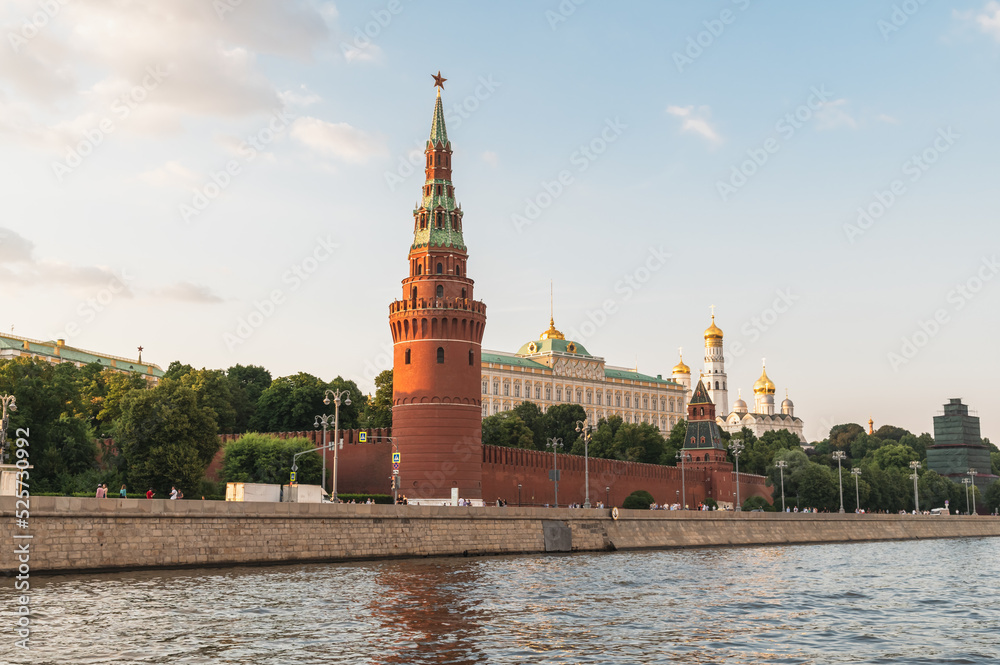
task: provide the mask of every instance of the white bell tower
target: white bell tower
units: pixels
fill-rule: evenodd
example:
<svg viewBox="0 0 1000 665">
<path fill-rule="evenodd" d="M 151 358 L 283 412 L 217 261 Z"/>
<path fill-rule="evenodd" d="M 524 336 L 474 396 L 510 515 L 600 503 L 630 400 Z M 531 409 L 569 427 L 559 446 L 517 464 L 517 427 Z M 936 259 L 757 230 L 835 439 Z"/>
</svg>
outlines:
<svg viewBox="0 0 1000 665">
<path fill-rule="evenodd" d="M 729 413 L 727 378 L 724 366 L 723 331 L 716 326 L 714 312 L 715 307 L 713 304 L 711 325 L 705 332 L 705 358 L 704 381 L 710 397 L 716 408 L 716 414 L 724 419 Z"/>
</svg>

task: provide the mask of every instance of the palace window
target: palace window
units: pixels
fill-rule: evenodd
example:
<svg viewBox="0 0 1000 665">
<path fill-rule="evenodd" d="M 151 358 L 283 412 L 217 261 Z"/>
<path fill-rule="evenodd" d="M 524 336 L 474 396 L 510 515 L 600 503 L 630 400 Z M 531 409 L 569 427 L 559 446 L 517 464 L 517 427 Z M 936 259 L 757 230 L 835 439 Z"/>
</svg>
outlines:
<svg viewBox="0 0 1000 665">
<path fill-rule="evenodd" d="M 648 398 L 647 396 L 643 396 L 642 401 L 643 405 L 643 409 L 649 409 Z"/>
<path fill-rule="evenodd" d="M 551 394 L 552 390 L 551 387 L 546 387 L 545 390 L 545 398 L 547 401 L 551 401 Z"/>
<path fill-rule="evenodd" d="M 516 397 L 520 397 L 520 391 L 521 387 L 519 383 L 515 383 L 514 386 L 514 396 Z"/>
<path fill-rule="evenodd" d="M 596 405 L 598 405 L 598 406 L 602 405 L 602 395 L 599 391 L 596 395 Z"/>
<path fill-rule="evenodd" d="M 503 385 L 503 395 L 506 396 L 510 396 L 510 384 L 506 382 Z"/>
<path fill-rule="evenodd" d="M 493 384 L 493 394 L 498 396 L 499 392 L 499 383 L 500 382 L 496 381 Z"/>
<path fill-rule="evenodd" d="M 616 393 L 615 398 L 615 406 L 617 407 L 621 407 L 621 395 Z"/>
<path fill-rule="evenodd" d="M 541 387 L 536 385 L 535 390 L 535 398 L 537 399 L 541 399 Z"/>
<path fill-rule="evenodd" d="M 499 405 L 498 403 L 494 403 L 493 406 L 493 413 L 495 414 L 499 413 Z"/>
<path fill-rule="evenodd" d="M 630 405 L 630 395 L 626 394 L 625 397 L 625 407 L 627 408 L 631 408 Z"/>
<path fill-rule="evenodd" d="M 482 393 L 484 394 L 488 394 L 488 382 L 489 381 L 485 380 L 482 383 Z"/>
<path fill-rule="evenodd" d="M 437 350 L 437 363 L 439 364 L 443 364 L 444 362 L 444 351 L 443 347 L 438 347 Z"/>
<path fill-rule="evenodd" d="M 586 395 L 587 404 L 592 404 L 592 393 L 588 391 Z"/>
<path fill-rule="evenodd" d="M 562 388 L 557 386 L 556 391 L 556 401 L 562 401 Z"/>
</svg>

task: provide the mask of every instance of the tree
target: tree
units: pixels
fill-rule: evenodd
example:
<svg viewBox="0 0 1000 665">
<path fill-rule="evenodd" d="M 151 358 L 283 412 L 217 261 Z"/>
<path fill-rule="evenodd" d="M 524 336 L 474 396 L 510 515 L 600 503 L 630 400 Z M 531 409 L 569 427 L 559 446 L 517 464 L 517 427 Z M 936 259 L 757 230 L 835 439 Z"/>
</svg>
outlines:
<svg viewBox="0 0 1000 665">
<path fill-rule="evenodd" d="M 871 455 L 871 460 L 881 468 L 886 469 L 892 468 L 907 469 L 911 461 L 918 461 L 918 456 L 912 448 L 901 444 L 886 444 L 874 451 Z"/>
<path fill-rule="evenodd" d="M 786 506 L 791 507 L 795 505 L 794 498 L 799 494 L 804 470 L 811 464 L 807 455 L 801 448 L 780 450 L 775 453 L 772 463 L 766 472 L 767 485 L 774 488 L 772 494 L 775 498 L 775 502 L 780 505 L 782 474 L 784 479 L 784 491 L 786 499 Z M 778 461 L 785 461 L 787 465 L 783 472 L 776 466 Z"/>
<path fill-rule="evenodd" d="M 19 357 L 0 361 L 0 393 L 14 394 L 17 410 L 9 413 L 8 441 L 13 440 L 17 428 L 27 428 L 30 433 L 30 461 L 34 468 L 30 472 L 32 492 L 61 491 L 71 482 L 72 476 L 97 468 L 97 452 L 89 422 L 89 405 L 84 405 L 80 391 L 80 371 L 71 363 L 52 364 L 40 359 Z"/>
<path fill-rule="evenodd" d="M 532 432 L 533 440 L 535 449 L 540 450 L 544 450 L 546 441 L 546 421 L 545 416 L 541 410 L 535 403 L 529 401 L 525 401 L 515 407 L 512 412 L 519 417 Z"/>
<path fill-rule="evenodd" d="M 740 473 L 750 473 L 760 475 L 766 475 L 773 464 L 777 452 L 784 450 L 802 450 L 798 437 L 787 430 L 765 432 L 759 439 L 753 436 L 749 429 L 743 428 L 744 436 L 749 433 L 749 437 L 743 438 L 744 449 L 740 459 Z"/>
<path fill-rule="evenodd" d="M 152 487 L 162 495 L 172 486 L 190 491 L 197 487 L 219 446 L 214 413 L 210 408 L 199 405 L 198 396 L 195 391 L 176 380 L 162 380 L 156 388 L 149 390 L 135 390 L 128 393 L 122 401 L 122 414 L 116 426 L 116 439 L 126 463 L 129 481 L 134 487 Z"/>
<path fill-rule="evenodd" d="M 88 416 L 90 425 L 97 438 L 110 438 L 113 432 L 114 422 L 119 416 L 121 400 L 130 390 L 139 390 L 148 388 L 148 383 L 141 375 L 117 371 L 103 366 L 95 361 L 80 369 L 78 385 L 81 399 Z"/>
<path fill-rule="evenodd" d="M 884 441 L 889 440 L 900 442 L 903 436 L 907 435 L 914 436 L 907 430 L 887 424 L 880 427 L 875 431 L 875 436 Z"/>
<path fill-rule="evenodd" d="M 760 510 L 770 512 L 780 510 L 780 504 L 776 507 L 775 505 L 768 503 L 768 501 L 762 497 L 758 496 L 751 496 L 744 501 L 741 507 L 743 511 L 747 511 Z"/>
<path fill-rule="evenodd" d="M 384 370 L 375 377 L 376 392 L 374 398 L 368 402 L 361 418 L 361 426 L 365 428 L 384 428 L 391 427 L 392 423 L 393 389 L 393 370 Z"/>
<path fill-rule="evenodd" d="M 623 503 L 623 508 L 628 509 L 648 510 L 655 501 L 654 497 L 647 490 L 636 490 L 626 497 Z"/>
<path fill-rule="evenodd" d="M 251 365 L 245 366 L 238 364 L 231 367 L 225 372 L 230 384 L 230 391 L 232 395 L 234 408 L 236 412 L 234 432 L 245 432 L 249 427 L 257 406 L 261 393 L 270 386 L 272 379 L 270 372 L 263 367 Z"/>
<path fill-rule="evenodd" d="M 803 471 L 798 479 L 799 487 L 798 497 L 800 506 L 835 511 L 839 509 L 839 499 L 837 479 L 834 472 L 829 468 L 819 464 L 811 463 Z"/>
<path fill-rule="evenodd" d="M 543 428 L 546 438 L 560 438 L 568 451 L 572 447 L 578 436 L 576 429 L 577 421 L 587 421 L 587 414 L 580 404 L 559 404 L 548 408 L 543 417 Z"/>
<path fill-rule="evenodd" d="M 357 428 L 359 411 L 367 401 L 354 382 L 338 377 L 328 384 L 313 375 L 301 372 L 295 375 L 277 378 L 261 393 L 251 425 L 252 429 L 263 432 L 300 431 L 313 429 L 316 415 L 334 413 L 334 404 L 325 405 L 323 400 L 327 389 L 348 390 L 352 404 L 348 405 L 343 401 L 339 410 L 339 422 L 341 430 Z"/>
<path fill-rule="evenodd" d="M 919 495 L 922 509 L 927 509 L 944 507 L 946 501 L 957 506 L 960 489 L 958 485 L 949 479 L 942 476 L 932 470 L 927 470 L 920 477 L 918 481 Z"/>
<path fill-rule="evenodd" d="M 994 482 L 987 488 L 984 499 L 988 512 L 994 512 L 1000 509 L 1000 480 Z"/>
<path fill-rule="evenodd" d="M 191 388 L 197 396 L 199 406 L 210 409 L 221 433 L 235 433 L 237 414 L 231 389 L 231 383 L 223 370 L 209 370 L 204 368 L 200 370 L 191 370 L 180 376 L 179 381 L 181 385 Z"/>
<path fill-rule="evenodd" d="M 884 441 L 876 436 L 863 433 L 853 439 L 848 452 L 852 460 L 862 460 L 868 455 L 884 445 Z"/>
<path fill-rule="evenodd" d="M 846 452 L 850 452 L 850 445 L 857 436 L 865 433 L 864 428 L 857 424 L 853 423 L 837 425 L 831 428 L 829 438 L 829 445 L 832 450 L 842 450 Z"/>
<path fill-rule="evenodd" d="M 684 438 L 686 434 L 686 428 L 687 424 L 686 420 L 681 419 L 671 430 L 667 440 L 667 447 L 676 450 L 680 450 L 684 445 Z M 676 463 L 676 459 L 674 462 L 668 462 L 671 463 Z"/>
<path fill-rule="evenodd" d="M 482 444 L 517 448 L 534 449 L 533 435 L 531 431 L 520 418 L 511 411 L 506 411 L 484 418 L 482 422 Z"/>
<path fill-rule="evenodd" d="M 193 371 L 193 366 L 186 364 L 182 364 L 180 361 L 176 360 L 170 363 L 162 378 L 171 379 L 178 379 L 187 374 Z"/>
<path fill-rule="evenodd" d="M 226 445 L 222 476 L 228 482 L 247 482 L 284 484 L 289 482 L 292 460 L 295 453 L 311 450 L 315 446 L 310 440 L 303 437 L 284 439 L 256 433 L 248 433 Z M 298 457 L 297 463 L 297 481 L 306 484 L 319 484 L 322 476 L 322 466 L 320 452 L 314 451 Z"/>
</svg>

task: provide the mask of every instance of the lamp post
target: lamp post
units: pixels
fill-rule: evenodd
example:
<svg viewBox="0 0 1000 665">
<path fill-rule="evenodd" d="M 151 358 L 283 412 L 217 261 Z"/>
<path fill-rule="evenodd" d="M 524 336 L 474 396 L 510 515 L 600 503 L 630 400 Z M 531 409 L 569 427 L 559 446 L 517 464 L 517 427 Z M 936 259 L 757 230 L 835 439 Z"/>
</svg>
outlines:
<svg viewBox="0 0 1000 665">
<path fill-rule="evenodd" d="M 563 442 L 561 438 L 547 438 L 546 447 L 552 449 L 554 458 L 554 464 L 552 476 L 554 483 L 554 496 L 555 498 L 554 507 L 558 508 L 558 481 L 559 475 L 557 461 L 557 450 L 563 448 Z"/>
<path fill-rule="evenodd" d="M 681 462 L 682 478 L 682 485 L 680 507 L 681 511 L 686 509 L 685 501 L 686 503 L 685 471 L 684 463 L 687 456 L 683 451 L 678 451 L 675 456 Z"/>
<path fill-rule="evenodd" d="M 9 422 L 8 408 L 11 411 L 17 411 L 15 395 L 7 394 L 0 396 L 0 402 L 2 402 L 2 421 L 0 421 L 0 464 L 3 463 L 6 453 L 6 433 Z"/>
<path fill-rule="evenodd" d="M 921 468 L 921 465 L 919 461 L 911 461 L 909 466 L 913 471 L 912 478 L 914 481 L 914 490 L 915 512 L 919 512 L 919 508 L 918 485 L 917 486 L 918 475 L 917 470 Z"/>
<path fill-rule="evenodd" d="M 785 498 L 783 482 L 783 472 L 786 467 L 787 469 L 787 461 L 783 460 L 779 460 L 776 465 L 779 469 L 781 480 L 782 513 L 786 512 L 785 511 Z"/>
<path fill-rule="evenodd" d="M 841 464 L 842 460 L 846 459 L 846 454 L 843 450 L 838 450 L 833 452 L 833 458 L 837 460 L 838 464 L 838 476 L 839 488 L 840 504 L 839 513 L 844 513 L 845 511 L 843 501 L 842 474 L 842 469 Z"/>
<path fill-rule="evenodd" d="M 326 451 L 329 445 L 327 434 L 328 426 L 334 423 L 334 415 L 328 414 L 324 414 L 315 416 L 314 428 L 318 428 L 322 425 L 323 434 L 322 449 L 323 453 L 322 458 L 322 478 L 321 482 L 324 493 L 326 490 L 326 483 L 325 479 L 326 473 Z"/>
<path fill-rule="evenodd" d="M 576 432 L 581 433 L 583 438 L 585 449 L 585 495 L 584 508 L 589 509 L 591 505 L 589 497 L 589 467 L 588 458 L 589 460 L 588 450 L 591 427 L 588 421 L 576 421 Z"/>
<path fill-rule="evenodd" d="M 856 511 L 860 513 L 859 486 L 859 478 L 862 473 L 860 468 L 852 468 L 851 473 L 855 478 L 856 494 Z"/>
<path fill-rule="evenodd" d="M 350 406 L 351 402 L 348 390 L 341 390 L 328 389 L 325 391 L 324 404 L 329 405 L 331 401 L 330 394 L 334 395 L 333 401 L 335 405 L 334 430 L 335 430 L 334 440 L 334 462 L 333 477 L 332 500 L 337 502 L 338 460 L 338 451 L 340 446 L 339 433 L 339 409 L 343 397 L 343 402 L 346 406 Z M 325 459 L 324 461 L 324 474 L 325 472 Z"/>
<path fill-rule="evenodd" d="M 520 508 L 522 504 L 521 501 L 521 496 L 522 484 L 519 482 L 517 486 L 518 490 L 518 505 Z"/>
<path fill-rule="evenodd" d="M 610 506 L 610 486 L 606 486 L 606 501 L 605 506 L 606 508 Z"/>
<path fill-rule="evenodd" d="M 742 511 L 742 507 L 740 495 L 739 464 L 739 457 L 744 448 L 744 445 L 741 439 L 732 439 L 730 443 L 730 449 L 735 459 L 736 467 L 736 494 L 737 502 L 736 511 Z"/>
<path fill-rule="evenodd" d="M 972 514 L 976 514 L 975 495 L 976 488 L 974 482 L 975 475 L 977 474 L 977 470 L 973 468 L 970 468 L 967 473 L 969 475 L 971 483 L 972 509 Z"/>
<path fill-rule="evenodd" d="M 966 500 L 967 506 L 967 510 L 966 514 L 969 515 L 971 514 L 970 506 L 969 493 L 969 487 L 972 482 L 971 478 L 963 478 L 962 482 L 965 486 Z"/>
</svg>

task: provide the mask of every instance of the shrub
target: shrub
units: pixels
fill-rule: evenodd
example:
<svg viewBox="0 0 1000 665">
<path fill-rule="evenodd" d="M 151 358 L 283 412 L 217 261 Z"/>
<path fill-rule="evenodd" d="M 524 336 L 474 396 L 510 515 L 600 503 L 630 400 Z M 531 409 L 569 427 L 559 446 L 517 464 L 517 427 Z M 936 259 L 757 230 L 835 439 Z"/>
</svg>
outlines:
<svg viewBox="0 0 1000 665">
<path fill-rule="evenodd" d="M 648 510 L 651 504 L 656 503 L 653 497 L 647 490 L 638 490 L 627 496 L 623 503 L 623 508 L 630 509 L 643 509 Z"/>
<path fill-rule="evenodd" d="M 242 482 L 284 484 L 288 483 L 292 457 L 296 453 L 314 448 L 314 444 L 306 438 L 280 439 L 276 437 L 257 433 L 248 433 L 226 444 L 222 475 L 226 482 Z M 321 459 L 319 450 L 299 457 L 297 461 L 297 482 L 305 484 L 319 484 L 321 476 Z"/>
<path fill-rule="evenodd" d="M 742 511 L 751 511 L 757 509 L 761 509 L 770 512 L 777 510 L 762 497 L 758 496 L 752 496 L 745 500 L 742 505 Z"/>
</svg>

